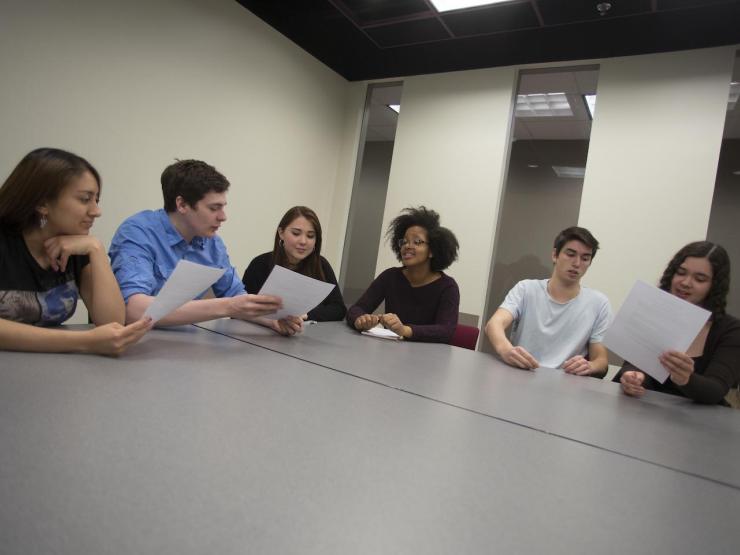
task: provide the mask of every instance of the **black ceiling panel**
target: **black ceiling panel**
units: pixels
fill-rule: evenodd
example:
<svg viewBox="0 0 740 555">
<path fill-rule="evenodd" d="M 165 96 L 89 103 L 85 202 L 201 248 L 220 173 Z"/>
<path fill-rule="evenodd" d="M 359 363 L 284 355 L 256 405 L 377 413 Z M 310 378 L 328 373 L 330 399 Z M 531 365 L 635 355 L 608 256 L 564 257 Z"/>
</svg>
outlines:
<svg viewBox="0 0 740 555">
<path fill-rule="evenodd" d="M 450 35 L 440 22 L 435 18 L 429 18 L 375 27 L 366 28 L 365 31 L 381 48 L 385 48 L 418 43 L 422 43 L 450 38 Z"/>
<path fill-rule="evenodd" d="M 598 0 L 521 0 L 499 6 L 461 10 L 432 18 L 427 4 L 420 16 L 410 1 L 394 0 L 237 0 L 241 5 L 348 80 L 391 78 L 422 74 L 511 65 L 551 62 L 564 62 L 740 44 L 740 0 L 609 0 L 614 7 L 605 17 L 593 11 Z M 539 26 L 527 26 L 522 16 L 485 21 L 494 9 L 521 10 L 525 7 L 534 13 Z M 372 19 L 373 23 L 358 24 L 358 18 Z M 467 35 L 455 37 L 447 30 L 456 31 Z"/>
<path fill-rule="evenodd" d="M 461 36 L 492 33 L 539 26 L 539 21 L 531 3 L 526 1 L 520 3 L 502 4 L 480 9 L 457 11 L 442 15 L 442 19 L 455 36 Z"/>
<path fill-rule="evenodd" d="M 722 3 L 731 3 L 733 0 L 657 0 L 657 6 L 659 10 L 670 9 L 677 9 L 706 6 L 708 5 Z"/>
<path fill-rule="evenodd" d="M 368 0 L 332 0 L 333 3 L 340 7 L 343 5 L 352 15 L 358 23 L 362 25 L 378 21 L 395 19 L 419 14 L 432 15 L 432 12 L 425 0 L 395 0 L 390 2 L 386 1 Z"/>
<path fill-rule="evenodd" d="M 611 0 L 604 2 L 612 5 L 602 16 L 596 6 L 603 3 L 599 0 L 535 0 L 545 25 L 558 25 L 583 21 L 605 19 L 633 15 L 652 11 L 652 0 Z"/>
</svg>

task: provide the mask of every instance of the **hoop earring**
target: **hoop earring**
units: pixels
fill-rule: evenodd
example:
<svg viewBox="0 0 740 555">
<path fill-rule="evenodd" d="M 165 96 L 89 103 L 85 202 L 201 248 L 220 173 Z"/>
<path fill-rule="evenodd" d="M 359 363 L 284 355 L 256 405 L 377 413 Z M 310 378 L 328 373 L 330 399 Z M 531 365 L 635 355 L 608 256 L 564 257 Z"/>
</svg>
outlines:
<svg viewBox="0 0 740 555">
<path fill-rule="evenodd" d="M 42 229 L 46 226 L 48 221 L 46 217 L 47 216 L 41 215 L 39 219 L 39 228 Z"/>
</svg>

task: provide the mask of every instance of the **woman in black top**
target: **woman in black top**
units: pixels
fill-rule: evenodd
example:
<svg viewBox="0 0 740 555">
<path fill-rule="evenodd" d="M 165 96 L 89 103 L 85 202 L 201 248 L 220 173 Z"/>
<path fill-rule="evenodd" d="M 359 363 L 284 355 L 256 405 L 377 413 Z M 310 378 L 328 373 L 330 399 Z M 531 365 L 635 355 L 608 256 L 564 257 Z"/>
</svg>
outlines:
<svg viewBox="0 0 740 555">
<path fill-rule="evenodd" d="M 55 352 L 91 352 L 116 355 L 143 336 L 152 326 L 148 318 L 124 327 L 125 306 L 106 253 L 100 241 L 89 233 L 94 221 L 99 216 L 100 178 L 94 167 L 81 157 L 59 149 L 41 148 L 26 154 L 0 188 L 0 349 Z M 92 320 L 98 327 L 84 331 L 48 329 L 67 320 L 74 312 L 79 296 L 84 301 Z"/>
<path fill-rule="evenodd" d="M 740 320 L 725 313 L 726 299 L 729 288 L 730 262 L 724 247 L 705 241 L 689 243 L 677 253 L 668 265 L 660 281 L 660 288 L 687 301 L 711 311 L 712 315 L 686 353 L 669 351 L 660 356 L 660 362 L 669 373 L 669 378 L 663 385 L 627 362 L 613 380 L 620 382 L 626 394 L 639 397 L 648 389 L 684 396 L 704 404 L 726 404 L 724 399 L 730 389 L 737 386 L 740 379 Z"/>
<path fill-rule="evenodd" d="M 381 324 L 405 339 L 413 341 L 450 343 L 457 327 L 460 297 L 459 288 L 454 279 L 443 272 L 457 259 L 459 244 L 453 232 L 440 225 L 440 217 L 436 211 L 420 206 L 407 208 L 389 224 L 387 235 L 391 240 L 391 248 L 403 266 L 389 268 L 379 275 L 347 313 L 347 324 L 360 332 Z M 385 302 L 385 314 L 379 315 L 373 313 L 381 303 Z"/>
<path fill-rule="evenodd" d="M 319 321 L 331 321 L 344 319 L 346 308 L 333 271 L 328 261 L 320 255 L 322 240 L 321 225 L 314 211 L 304 206 L 295 206 L 286 212 L 279 224 L 275 234 L 273 251 L 258 256 L 251 261 L 243 275 L 243 282 L 248 293 L 258 293 L 275 265 L 279 265 L 307 276 L 335 285 L 334 289 L 322 303 L 305 315 L 304 319 Z"/>
</svg>

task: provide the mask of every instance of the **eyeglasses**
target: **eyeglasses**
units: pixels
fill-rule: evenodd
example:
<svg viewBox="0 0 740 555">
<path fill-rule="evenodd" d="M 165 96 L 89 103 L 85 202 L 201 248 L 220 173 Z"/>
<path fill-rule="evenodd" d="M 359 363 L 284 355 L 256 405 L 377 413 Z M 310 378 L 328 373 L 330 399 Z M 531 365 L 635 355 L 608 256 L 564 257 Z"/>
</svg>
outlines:
<svg viewBox="0 0 740 555">
<path fill-rule="evenodd" d="M 420 247 L 421 245 L 428 244 L 428 242 L 421 239 L 416 238 L 411 241 L 408 241 L 408 240 L 404 238 L 399 240 L 397 244 L 398 244 L 399 248 L 402 248 L 410 243 L 414 246 L 416 247 Z"/>
</svg>

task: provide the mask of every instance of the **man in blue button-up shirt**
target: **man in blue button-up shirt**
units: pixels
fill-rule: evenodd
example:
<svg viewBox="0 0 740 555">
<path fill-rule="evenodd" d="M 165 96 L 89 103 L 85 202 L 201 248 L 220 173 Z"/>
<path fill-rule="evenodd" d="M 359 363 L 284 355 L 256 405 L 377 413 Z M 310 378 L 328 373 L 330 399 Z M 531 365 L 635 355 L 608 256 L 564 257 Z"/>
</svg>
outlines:
<svg viewBox="0 0 740 555">
<path fill-rule="evenodd" d="M 230 262 L 224 243 L 216 233 L 225 219 L 226 193 L 229 186 L 229 181 L 212 166 L 197 160 L 182 160 L 166 168 L 161 177 L 165 209 L 139 212 L 123 222 L 114 235 L 109 252 L 112 268 L 126 303 L 126 322 L 138 321 L 181 259 L 212 267 L 225 268 L 226 272 L 212 287 L 216 298 L 192 300 L 158 322 L 158 326 L 179 325 L 223 317 L 231 317 L 255 321 L 286 335 L 291 335 L 301 330 L 303 320 L 295 318 L 277 321 L 260 318 L 276 311 L 281 305 L 281 299 L 276 296 L 247 294 L 242 282 Z"/>
</svg>

